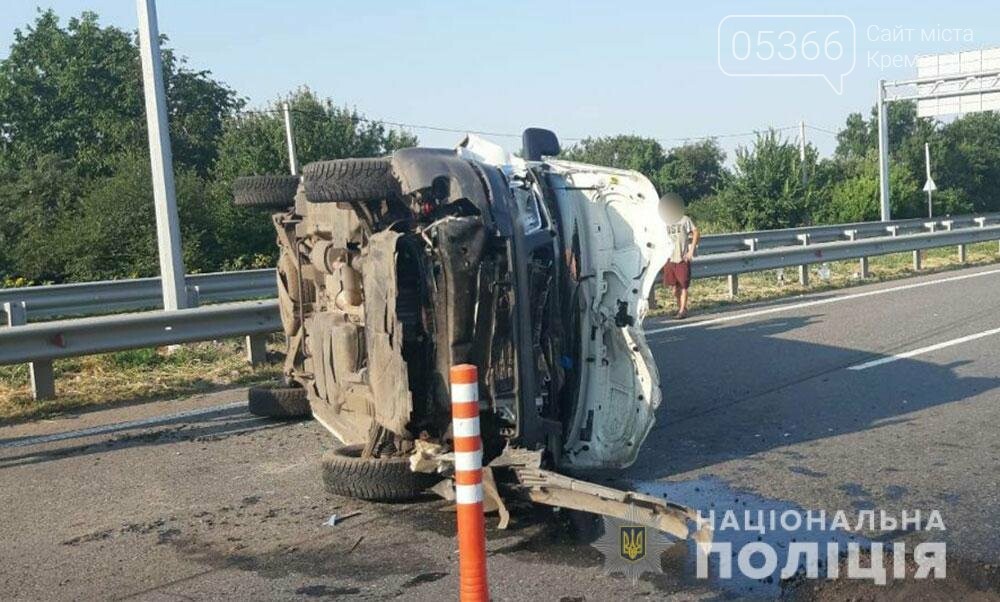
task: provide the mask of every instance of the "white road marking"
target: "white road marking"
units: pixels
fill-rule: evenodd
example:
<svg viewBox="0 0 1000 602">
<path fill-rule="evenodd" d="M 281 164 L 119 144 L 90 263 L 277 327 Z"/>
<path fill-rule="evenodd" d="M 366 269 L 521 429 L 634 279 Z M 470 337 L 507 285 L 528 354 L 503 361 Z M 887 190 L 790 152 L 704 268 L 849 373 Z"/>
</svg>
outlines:
<svg viewBox="0 0 1000 602">
<path fill-rule="evenodd" d="M 0 448 L 11 448 L 22 447 L 76 438 L 86 437 L 162 423 L 178 419 L 193 417 L 246 406 L 246 401 L 232 403 L 170 414 L 132 421 L 116 423 L 72 431 L 21 439 L 0 443 Z"/>
<path fill-rule="evenodd" d="M 881 358 L 849 367 L 848 370 L 862 370 L 886 364 L 960 344 L 993 335 L 1000 334 L 1000 328 L 993 329 L 943 342 L 901 353 Z"/>
<path fill-rule="evenodd" d="M 828 304 L 896 292 L 990 275 L 1000 274 L 1000 269 L 986 271 L 904 285 L 895 287 L 837 296 L 794 304 L 784 305 L 758 310 L 695 321 L 660 328 L 646 329 L 645 334 L 650 335 L 694 327 L 703 326 L 750 318 L 759 316 Z"/>
</svg>

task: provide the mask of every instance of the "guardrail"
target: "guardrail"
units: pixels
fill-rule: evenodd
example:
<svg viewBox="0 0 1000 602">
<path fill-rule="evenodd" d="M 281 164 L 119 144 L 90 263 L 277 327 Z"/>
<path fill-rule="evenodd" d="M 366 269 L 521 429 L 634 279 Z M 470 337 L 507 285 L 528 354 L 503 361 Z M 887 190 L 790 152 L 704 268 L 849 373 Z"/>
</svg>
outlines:
<svg viewBox="0 0 1000 602">
<path fill-rule="evenodd" d="M 1000 221 L 1000 213 L 986 213 L 982 214 L 944 217 L 935 219 L 921 218 L 897 220 L 886 222 L 864 222 L 770 230 L 707 235 L 703 237 L 698 249 L 701 255 L 753 250 L 798 244 L 804 234 L 813 242 L 831 242 L 851 239 L 847 233 L 853 231 L 857 238 L 864 238 L 896 235 L 906 233 L 932 231 L 939 229 L 956 229 L 981 226 L 980 224 Z"/>
<path fill-rule="evenodd" d="M 692 277 L 728 276 L 730 298 L 738 294 L 738 275 L 748 270 L 700 272 L 698 267 L 713 264 L 712 259 L 719 255 L 734 255 L 740 253 L 754 255 L 762 253 L 766 250 L 786 250 L 806 247 L 813 249 L 800 255 L 810 257 L 818 244 L 830 244 L 834 242 L 856 242 L 893 241 L 901 237 L 910 241 L 923 234 L 932 234 L 941 230 L 955 233 L 981 231 L 991 223 L 1000 220 L 1000 213 L 948 217 L 936 220 L 916 219 L 821 226 L 706 236 L 699 246 L 699 257 L 692 267 Z M 894 252 L 876 250 L 872 252 L 837 258 L 828 258 L 821 261 L 856 258 L 860 260 L 859 273 L 863 279 L 869 276 L 868 256 Z M 797 263 L 800 284 L 807 285 L 809 280 L 808 264 L 813 262 Z M 921 270 L 920 250 L 927 247 L 901 248 L 901 252 L 912 250 L 914 270 Z M 959 261 L 964 262 L 966 255 L 966 244 L 977 241 L 968 240 L 957 244 Z M 796 264 L 784 264 L 776 267 L 792 267 Z M 727 250 L 738 246 L 738 251 Z M 887 246 L 898 248 L 896 244 Z M 949 246 L 943 244 L 931 246 Z"/>
<path fill-rule="evenodd" d="M 56 359 L 131 349 L 244 336 L 246 341 L 247 359 L 253 365 L 264 360 L 266 335 L 282 329 L 276 299 L 212 305 L 188 309 L 168 311 L 160 310 L 24 324 L 23 306 L 8 302 L 3 305 L 10 328 L 0 328 L 0 365 L 28 362 L 33 399 L 47 399 L 56 396 L 52 361 Z"/>
<path fill-rule="evenodd" d="M 751 252 L 721 253 L 699 257 L 692 264 L 692 277 L 697 278 L 713 277 L 825 262 L 865 258 L 872 256 L 910 251 L 917 252 L 926 249 L 950 246 L 960 246 L 980 242 L 1000 240 L 1000 225 L 966 229 L 827 243 L 796 247 L 782 247 Z"/>
<path fill-rule="evenodd" d="M 160 277 L 148 278 L 0 289 L 0 305 L 9 302 L 24 304 L 27 320 L 107 313 L 118 311 L 162 308 L 162 293 Z M 197 306 L 206 302 L 236 301 L 276 296 L 275 274 L 273 269 L 252 270 L 187 275 L 185 279 L 190 305 Z"/>
<path fill-rule="evenodd" d="M 281 326 L 276 300 L 263 300 L 220 304 L 188 309 L 169 311 L 161 310 L 45 322 L 0 329 L 0 364 L 34 362 L 145 347 L 168 345 L 241 336 L 265 335 L 280 330 Z"/>
<path fill-rule="evenodd" d="M 134 280 L 1 290 L 0 300 L 9 328 L 0 328 L 0 365 L 29 362 L 33 394 L 36 400 L 55 396 L 52 359 L 138 348 L 241 336 L 246 336 L 248 359 L 252 362 L 263 360 L 265 335 L 281 329 L 276 299 L 215 304 L 175 311 L 150 311 L 26 324 L 29 310 L 34 318 L 126 307 L 145 307 L 159 303 L 159 279 Z M 964 261 L 966 244 L 1000 240 L 1000 225 L 986 225 L 991 216 L 970 216 L 962 220 L 920 221 L 922 233 L 906 234 L 907 223 L 878 224 L 887 235 L 864 237 L 861 227 L 837 226 L 840 235 L 850 240 L 814 243 L 812 238 L 829 235 L 814 230 L 795 234 L 797 245 L 732 252 L 719 252 L 698 256 L 691 267 L 693 278 L 729 276 L 731 294 L 736 294 L 739 274 L 798 265 L 804 283 L 808 277 L 808 264 L 860 258 L 862 276 L 867 276 L 867 261 L 870 256 L 913 251 L 915 268 L 919 269 L 920 250 L 957 245 L 960 259 Z M 273 269 L 188 276 L 188 286 L 203 299 L 220 300 L 250 296 L 274 295 Z M 976 224 L 972 227 L 956 228 L 956 223 Z"/>
</svg>

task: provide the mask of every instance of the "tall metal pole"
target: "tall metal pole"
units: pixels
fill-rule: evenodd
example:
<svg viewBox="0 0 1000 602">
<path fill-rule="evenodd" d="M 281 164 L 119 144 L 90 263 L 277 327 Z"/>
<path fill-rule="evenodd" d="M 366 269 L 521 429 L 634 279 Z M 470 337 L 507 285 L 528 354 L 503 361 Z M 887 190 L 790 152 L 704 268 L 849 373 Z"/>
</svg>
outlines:
<svg viewBox="0 0 1000 602">
<path fill-rule="evenodd" d="M 299 172 L 294 143 L 293 128 L 289 102 L 284 102 L 283 105 L 284 120 L 290 171 L 292 175 L 298 175 Z"/>
<path fill-rule="evenodd" d="M 800 120 L 799 128 L 800 132 L 799 145 L 800 155 L 801 177 L 803 186 L 807 183 L 806 163 L 806 149 L 805 128 L 805 124 L 804 120 Z"/>
<path fill-rule="evenodd" d="M 163 78 L 155 0 L 137 0 L 139 41 L 143 79 L 158 243 L 158 248 L 164 309 L 169 310 L 181 309 L 187 306 L 185 275 L 181 252 L 179 224 Z"/>
<path fill-rule="evenodd" d="M 933 218 L 932 193 L 933 189 L 932 185 L 929 148 L 929 143 L 925 143 L 925 154 L 926 176 L 927 184 L 924 186 L 927 192 L 928 208 L 928 217 Z"/>
<path fill-rule="evenodd" d="M 888 155 L 889 151 L 888 140 L 887 110 L 885 98 L 885 80 L 879 80 L 877 87 L 877 101 L 879 165 L 880 185 L 881 217 L 882 221 L 891 221 L 889 178 L 889 164 Z"/>
</svg>

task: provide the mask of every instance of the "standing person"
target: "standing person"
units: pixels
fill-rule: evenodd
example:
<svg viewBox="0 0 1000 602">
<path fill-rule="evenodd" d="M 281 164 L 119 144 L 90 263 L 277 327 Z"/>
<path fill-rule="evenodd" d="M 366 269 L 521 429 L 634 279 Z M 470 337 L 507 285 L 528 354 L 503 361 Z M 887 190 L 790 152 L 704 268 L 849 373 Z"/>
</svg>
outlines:
<svg viewBox="0 0 1000 602">
<path fill-rule="evenodd" d="M 685 215 L 684 203 L 680 196 L 674 193 L 666 193 L 661 197 L 659 206 L 662 217 L 667 226 L 667 233 L 672 243 L 672 253 L 663 269 L 663 286 L 673 287 L 678 309 L 675 317 L 681 320 L 687 316 L 689 300 L 688 291 L 690 283 L 690 266 L 700 239 L 699 231 L 691 219 Z"/>
</svg>

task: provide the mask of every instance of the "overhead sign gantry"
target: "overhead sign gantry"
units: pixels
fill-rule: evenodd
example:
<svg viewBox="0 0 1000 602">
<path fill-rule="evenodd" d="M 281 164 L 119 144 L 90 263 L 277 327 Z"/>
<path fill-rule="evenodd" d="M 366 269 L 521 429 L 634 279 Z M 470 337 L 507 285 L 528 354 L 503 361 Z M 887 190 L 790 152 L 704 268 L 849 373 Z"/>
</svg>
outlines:
<svg viewBox="0 0 1000 602">
<path fill-rule="evenodd" d="M 919 117 L 932 117 L 995 110 L 1000 110 L 1000 48 L 989 48 L 962 52 L 921 56 L 916 59 L 917 77 L 909 80 L 880 80 L 877 89 L 877 112 L 878 120 L 881 215 L 882 221 L 891 221 L 889 179 L 887 105 L 891 102 L 915 100 Z"/>
</svg>

